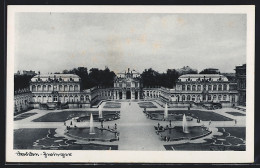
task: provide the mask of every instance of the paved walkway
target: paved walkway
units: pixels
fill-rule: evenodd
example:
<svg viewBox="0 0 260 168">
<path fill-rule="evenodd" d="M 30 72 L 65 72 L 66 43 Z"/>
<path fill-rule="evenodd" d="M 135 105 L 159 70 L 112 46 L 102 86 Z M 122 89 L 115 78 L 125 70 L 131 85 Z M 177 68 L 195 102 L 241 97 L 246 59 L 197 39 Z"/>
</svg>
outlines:
<svg viewBox="0 0 260 168">
<path fill-rule="evenodd" d="M 118 122 L 118 129 L 120 133 L 120 141 L 118 142 L 119 148 L 119 150 L 139 150 L 152 151 L 165 150 L 161 141 L 158 136 L 155 132 L 154 127 L 154 122 L 149 119 L 147 119 L 141 108 L 138 106 L 137 102 L 131 102 L 130 106 L 128 102 L 122 102 L 121 105 L 121 117 L 119 121 Z"/>
</svg>

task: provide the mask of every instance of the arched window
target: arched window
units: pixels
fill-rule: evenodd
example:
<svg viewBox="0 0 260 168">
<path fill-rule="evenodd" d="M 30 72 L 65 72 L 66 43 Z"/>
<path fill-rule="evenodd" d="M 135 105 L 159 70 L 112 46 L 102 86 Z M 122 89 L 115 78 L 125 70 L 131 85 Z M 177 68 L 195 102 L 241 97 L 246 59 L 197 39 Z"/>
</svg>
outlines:
<svg viewBox="0 0 260 168">
<path fill-rule="evenodd" d="M 212 85 L 208 85 L 208 90 L 211 91 L 212 89 Z"/>
<path fill-rule="evenodd" d="M 182 90 L 185 91 L 185 85 L 182 85 Z"/>
<path fill-rule="evenodd" d="M 221 97 L 223 96 L 219 95 L 218 96 L 218 100 L 221 100 Z"/>
<path fill-rule="evenodd" d="M 194 94 L 192 97 L 192 101 L 195 101 L 196 97 Z"/>
<path fill-rule="evenodd" d="M 51 91 L 51 85 L 48 85 L 48 91 Z"/>
<path fill-rule="evenodd" d="M 69 91 L 73 91 L 73 86 L 71 84 L 69 87 Z"/>
<path fill-rule="evenodd" d="M 38 102 L 41 102 L 41 96 L 38 96 Z"/>
<path fill-rule="evenodd" d="M 43 96 L 43 102 L 46 103 L 47 101 L 47 97 L 45 96 Z"/>
<path fill-rule="evenodd" d="M 190 91 L 191 90 L 191 86 L 189 85 L 187 85 L 187 91 Z"/>
<path fill-rule="evenodd" d="M 59 102 L 63 102 L 63 98 L 60 94 L 59 98 Z"/>
<path fill-rule="evenodd" d="M 75 91 L 79 91 L 79 89 L 78 85 L 75 85 L 74 88 Z"/>
<path fill-rule="evenodd" d="M 182 101 L 185 101 L 185 95 L 182 95 Z"/>
<path fill-rule="evenodd" d="M 224 95 L 223 98 L 224 101 L 226 101 L 227 97 L 227 95 Z"/>
<path fill-rule="evenodd" d="M 36 86 L 34 85 L 32 85 L 32 91 L 35 92 L 36 92 Z"/>
<path fill-rule="evenodd" d="M 45 85 L 43 85 L 43 91 L 47 91 L 47 86 Z"/>
<path fill-rule="evenodd" d="M 68 91 L 68 86 L 66 84 L 64 87 L 64 91 Z"/>
<path fill-rule="evenodd" d="M 201 85 L 198 85 L 197 88 L 198 91 L 201 91 Z"/>
<path fill-rule="evenodd" d="M 82 94 L 80 97 L 80 101 L 84 101 L 84 96 Z"/>
<path fill-rule="evenodd" d="M 68 96 L 67 95 L 64 97 L 66 103 L 67 101 L 68 103 Z"/>
<path fill-rule="evenodd" d="M 217 89 L 217 85 L 213 85 L 213 90 L 216 91 Z"/>
<path fill-rule="evenodd" d="M 52 96 L 48 96 L 48 102 L 52 102 Z"/>
<path fill-rule="evenodd" d="M 187 101 L 190 101 L 191 98 L 190 95 L 187 95 Z"/>
<path fill-rule="evenodd" d="M 62 91 L 62 85 L 59 85 L 59 91 Z"/>
<path fill-rule="evenodd" d="M 227 84 L 224 84 L 223 86 L 223 90 L 227 90 Z"/>
<path fill-rule="evenodd" d="M 216 100 L 217 98 L 217 96 L 215 94 L 213 97 L 213 100 Z"/>
<path fill-rule="evenodd" d="M 41 91 L 41 85 L 38 85 L 37 87 L 37 91 Z"/>
<path fill-rule="evenodd" d="M 222 90 L 222 85 L 220 85 L 222 84 L 218 85 L 218 90 Z"/>
<path fill-rule="evenodd" d="M 192 85 L 192 91 L 196 91 L 196 85 Z"/>
<path fill-rule="evenodd" d="M 72 95 L 69 97 L 69 102 L 74 102 L 74 99 Z"/>
<path fill-rule="evenodd" d="M 74 97 L 75 101 L 76 102 L 80 101 L 79 100 L 77 95 Z"/>
</svg>

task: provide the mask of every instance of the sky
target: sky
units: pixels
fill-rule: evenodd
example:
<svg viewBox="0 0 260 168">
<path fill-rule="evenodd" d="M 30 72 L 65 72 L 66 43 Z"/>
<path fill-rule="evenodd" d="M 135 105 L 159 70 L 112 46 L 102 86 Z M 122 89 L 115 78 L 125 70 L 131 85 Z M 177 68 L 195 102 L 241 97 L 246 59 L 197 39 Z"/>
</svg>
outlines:
<svg viewBox="0 0 260 168">
<path fill-rule="evenodd" d="M 128 68 L 143 72 L 144 69 L 152 68 L 160 72 L 166 72 L 167 69 L 177 69 L 185 66 L 189 66 L 200 71 L 206 68 L 217 68 L 222 72 L 234 72 L 235 66 L 241 65 L 246 63 L 246 15 L 242 14 L 136 14 L 126 13 L 122 14 L 110 13 L 46 13 L 16 13 L 15 18 L 15 57 L 14 70 L 33 70 L 42 74 L 47 73 L 61 72 L 66 69 L 67 70 L 78 67 L 97 68 L 104 69 L 106 66 L 115 72 L 122 72 Z"/>
</svg>

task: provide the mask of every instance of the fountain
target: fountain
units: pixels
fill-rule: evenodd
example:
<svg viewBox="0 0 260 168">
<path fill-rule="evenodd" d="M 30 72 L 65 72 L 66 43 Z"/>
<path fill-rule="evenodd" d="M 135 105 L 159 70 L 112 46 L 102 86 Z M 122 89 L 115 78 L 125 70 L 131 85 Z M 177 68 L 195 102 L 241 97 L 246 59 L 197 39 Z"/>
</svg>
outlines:
<svg viewBox="0 0 260 168">
<path fill-rule="evenodd" d="M 99 105 L 99 118 L 103 118 L 102 109 L 101 105 L 100 107 Z"/>
<path fill-rule="evenodd" d="M 183 133 L 189 133 L 187 125 L 186 115 L 184 113 L 183 118 L 183 124 L 182 122 L 183 129 Z"/>
<path fill-rule="evenodd" d="M 90 121 L 90 129 L 89 134 L 95 134 L 93 124 L 93 116 L 91 112 Z"/>
<path fill-rule="evenodd" d="M 164 119 L 167 119 L 168 117 L 168 106 L 166 102 L 164 113 Z"/>
</svg>

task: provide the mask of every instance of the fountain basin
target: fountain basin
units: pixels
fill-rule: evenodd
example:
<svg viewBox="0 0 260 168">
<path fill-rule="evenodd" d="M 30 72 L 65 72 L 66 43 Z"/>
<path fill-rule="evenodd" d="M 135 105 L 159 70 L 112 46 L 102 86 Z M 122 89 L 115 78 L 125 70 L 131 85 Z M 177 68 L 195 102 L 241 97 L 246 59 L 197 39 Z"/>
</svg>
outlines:
<svg viewBox="0 0 260 168">
<path fill-rule="evenodd" d="M 72 128 L 68 129 L 65 135 L 76 140 L 96 141 L 102 141 L 104 142 L 108 141 L 110 142 L 119 140 L 117 138 L 117 132 L 112 130 L 104 129 L 103 127 L 103 129 L 95 127 L 93 129 L 93 133 L 90 133 L 90 127 L 86 127 L 84 128 Z"/>
<path fill-rule="evenodd" d="M 189 133 L 184 133 L 183 131 L 183 127 L 181 126 L 175 126 L 177 127 L 169 128 L 160 132 L 159 133 L 160 137 L 161 135 L 162 140 L 165 140 L 167 136 L 170 140 L 171 141 L 188 140 L 192 140 L 204 137 L 212 133 L 212 131 L 209 131 L 206 127 L 198 126 L 194 126 L 188 127 Z"/>
</svg>

